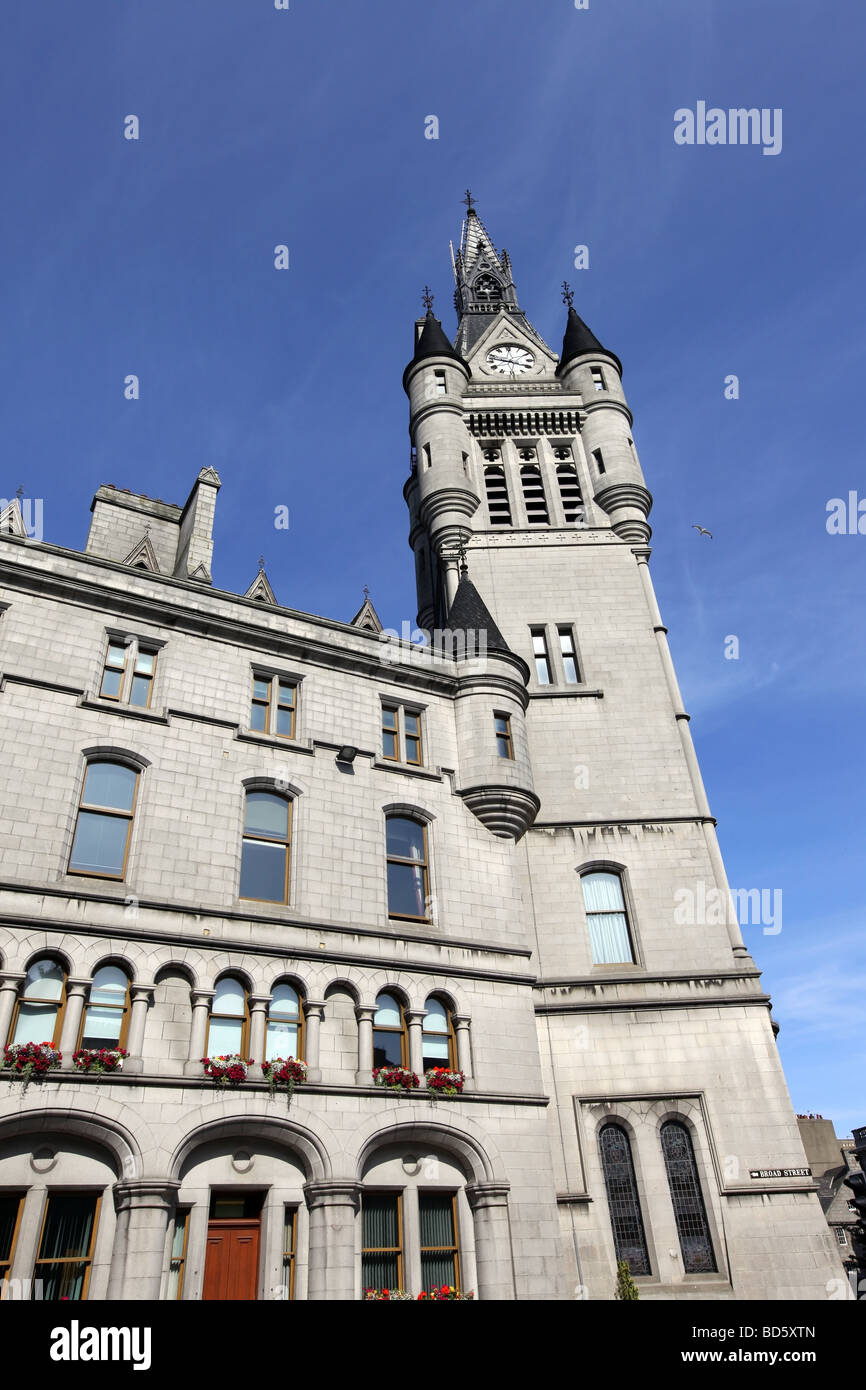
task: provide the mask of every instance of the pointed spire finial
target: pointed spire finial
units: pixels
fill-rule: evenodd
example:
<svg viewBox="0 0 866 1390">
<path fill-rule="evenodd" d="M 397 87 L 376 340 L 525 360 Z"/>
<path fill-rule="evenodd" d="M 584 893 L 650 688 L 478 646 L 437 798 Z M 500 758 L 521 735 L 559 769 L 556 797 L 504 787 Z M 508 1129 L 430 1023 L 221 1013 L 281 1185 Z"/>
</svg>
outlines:
<svg viewBox="0 0 866 1390">
<path fill-rule="evenodd" d="M 429 287 L 425 284 L 422 300 L 429 314 L 432 313 L 434 301 L 434 296 Z"/>
<path fill-rule="evenodd" d="M 363 587 L 363 593 L 366 601 L 369 599 L 370 593 L 369 587 L 365 584 Z"/>
<path fill-rule="evenodd" d="M 474 200 L 470 190 L 467 188 L 463 201 L 466 205 L 469 213 L 474 212 L 475 208 Z"/>
<path fill-rule="evenodd" d="M 263 555 L 260 555 L 258 563 L 259 563 L 259 572 L 263 573 L 265 569 L 265 560 Z"/>
<path fill-rule="evenodd" d="M 465 577 L 468 573 L 468 565 L 466 555 L 466 545 L 465 540 L 461 538 L 457 547 L 457 553 L 460 575 Z"/>
<path fill-rule="evenodd" d="M 568 305 L 569 309 L 573 309 L 574 292 L 568 282 L 564 280 L 562 283 L 562 299 L 564 303 Z"/>
<path fill-rule="evenodd" d="M 19 484 L 15 496 L 20 500 L 24 495 L 24 489 L 23 485 Z"/>
</svg>

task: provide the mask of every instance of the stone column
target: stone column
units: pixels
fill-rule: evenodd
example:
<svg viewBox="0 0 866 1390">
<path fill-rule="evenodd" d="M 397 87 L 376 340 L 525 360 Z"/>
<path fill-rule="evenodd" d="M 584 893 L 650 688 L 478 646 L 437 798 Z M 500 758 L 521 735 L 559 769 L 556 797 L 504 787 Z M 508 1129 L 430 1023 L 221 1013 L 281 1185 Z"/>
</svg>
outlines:
<svg viewBox="0 0 866 1390">
<path fill-rule="evenodd" d="M 192 989 L 191 993 L 192 1013 L 189 1054 L 188 1059 L 184 1066 L 184 1075 L 201 1075 L 201 1059 L 204 1054 L 209 1013 L 215 990 Z"/>
<path fill-rule="evenodd" d="M 270 1002 L 270 995 L 249 995 L 248 1002 L 250 1017 L 249 1050 L 247 1055 L 260 1064 L 265 1058 L 265 1047 L 267 1016 L 267 1012 Z"/>
<path fill-rule="evenodd" d="M 509 1184 L 502 1182 L 483 1182 L 467 1185 L 466 1193 L 474 1218 L 476 1261 L 479 1300 L 514 1301 L 516 1294 L 508 1203 Z"/>
<path fill-rule="evenodd" d="M 128 1073 L 139 1073 L 143 1071 L 143 1061 L 142 1054 L 147 1012 L 154 999 L 154 985 L 150 983 L 130 985 L 130 1018 L 126 1044 L 126 1048 L 131 1055 L 123 1062 L 123 1070 Z"/>
<path fill-rule="evenodd" d="M 157 1300 L 159 1296 L 165 1256 L 167 1226 L 176 1206 L 179 1182 L 159 1179 L 121 1180 L 114 1185 L 113 1192 L 117 1216 L 107 1295 L 108 1301 L 127 1300 Z"/>
<path fill-rule="evenodd" d="M 309 1271 L 308 1300 L 349 1301 L 354 1299 L 356 1286 L 355 1220 L 359 1207 L 360 1185 L 354 1181 L 320 1180 L 306 1183 L 304 1191 L 309 1213 Z"/>
<path fill-rule="evenodd" d="M 419 1076 L 419 1080 L 423 1080 L 423 1042 L 422 1033 L 423 1021 L 426 1016 L 426 1010 L 404 1010 L 404 1016 L 408 1029 L 409 1055 L 409 1069 Z"/>
<path fill-rule="evenodd" d="M 320 1029 L 326 1005 L 324 1001 L 315 1001 L 309 1000 L 304 1003 L 305 1040 L 304 1045 L 305 1055 L 303 1059 L 307 1067 L 307 1079 L 311 1082 L 317 1082 L 321 1081 L 320 1056 Z"/>
<path fill-rule="evenodd" d="M 72 1053 L 76 1050 L 85 1002 L 91 983 L 91 979 L 67 977 L 66 986 L 66 1002 L 59 1046 L 62 1055 L 61 1070 L 70 1072 L 73 1068 Z"/>
<path fill-rule="evenodd" d="M 377 1011 L 375 1004 L 355 1006 L 355 1014 L 358 1025 L 358 1069 L 356 1073 L 356 1083 L 369 1085 L 373 1084 L 372 1070 L 373 1066 L 373 1020 Z"/>
<path fill-rule="evenodd" d="M 457 1068 L 463 1072 L 467 1082 L 471 1080 L 472 1074 L 469 1027 L 470 1023 L 469 1016 L 452 1014 L 451 1019 L 455 1032 L 455 1036 L 457 1059 Z"/>
<path fill-rule="evenodd" d="M 8 1038 L 12 1016 L 20 988 L 26 978 L 24 973 L 2 971 L 0 975 L 0 1046 L 4 1046 Z"/>
</svg>

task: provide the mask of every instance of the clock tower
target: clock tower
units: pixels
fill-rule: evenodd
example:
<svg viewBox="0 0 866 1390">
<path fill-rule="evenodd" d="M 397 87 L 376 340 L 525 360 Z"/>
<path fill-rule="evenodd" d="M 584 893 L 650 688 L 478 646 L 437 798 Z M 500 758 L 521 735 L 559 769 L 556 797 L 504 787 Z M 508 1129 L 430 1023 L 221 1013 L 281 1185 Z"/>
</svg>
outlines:
<svg viewBox="0 0 866 1390">
<path fill-rule="evenodd" d="M 651 495 L 643 479 L 619 359 L 580 318 L 566 284 L 564 337 L 558 356 L 531 325 L 519 302 L 508 253 L 496 250 L 470 197 L 458 250 L 453 256 L 458 324 L 453 343 L 446 335 L 428 297 L 403 382 L 410 400 L 411 475 L 403 489 L 410 511 L 421 627 L 487 634 L 488 664 L 456 661 L 456 791 L 493 834 L 514 840 L 511 865 L 531 946 L 540 1056 L 551 1098 L 549 1144 L 555 1167 L 561 1235 L 576 1284 L 610 1288 L 612 1247 L 648 1285 L 644 1295 L 726 1297 L 749 1267 L 749 1240 L 759 1235 L 767 1251 L 786 1239 L 787 1201 L 811 1202 L 801 1177 L 786 1191 L 760 1177 L 765 1165 L 753 1158 L 780 1145 L 799 1174 L 804 1159 L 758 972 L 742 938 L 649 570 Z M 689 1211 L 671 1180 L 675 1159 L 690 1170 Z M 813 1203 L 809 1242 L 818 1263 L 821 1234 Z"/>
</svg>

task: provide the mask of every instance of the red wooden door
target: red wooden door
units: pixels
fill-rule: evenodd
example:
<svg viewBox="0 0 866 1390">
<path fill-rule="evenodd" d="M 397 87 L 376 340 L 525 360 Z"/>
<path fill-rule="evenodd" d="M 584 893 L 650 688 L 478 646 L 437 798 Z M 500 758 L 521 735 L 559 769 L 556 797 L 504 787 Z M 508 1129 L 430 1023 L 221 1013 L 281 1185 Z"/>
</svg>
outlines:
<svg viewBox="0 0 866 1390">
<path fill-rule="evenodd" d="M 222 1301 L 255 1301 L 257 1293 L 260 1223 L 259 1219 L 216 1219 L 210 1221 L 208 1226 L 207 1249 L 202 1299 Z"/>
</svg>

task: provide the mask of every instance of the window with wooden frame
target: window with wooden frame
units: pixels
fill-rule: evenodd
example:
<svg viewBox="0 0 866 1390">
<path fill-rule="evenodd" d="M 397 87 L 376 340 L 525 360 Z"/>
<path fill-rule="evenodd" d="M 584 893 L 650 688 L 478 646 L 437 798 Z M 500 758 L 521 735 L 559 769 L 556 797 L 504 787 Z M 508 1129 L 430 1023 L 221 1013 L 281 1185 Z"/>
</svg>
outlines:
<svg viewBox="0 0 866 1390">
<path fill-rule="evenodd" d="M 108 760 L 90 760 L 86 767 L 68 866 L 68 873 L 121 880 L 125 875 L 138 789 L 139 772 L 126 764 Z"/>
<path fill-rule="evenodd" d="M 498 755 L 502 758 L 512 760 L 514 756 L 511 729 L 510 716 L 502 713 L 494 713 L 494 728 Z"/>
<path fill-rule="evenodd" d="M 536 679 L 540 685 L 550 685 L 552 681 L 551 665 L 547 642 L 546 628 L 530 628 Z"/>
<path fill-rule="evenodd" d="M 297 1240 L 297 1208 L 286 1206 L 285 1211 L 283 1233 L 282 1280 L 285 1300 L 294 1300 Z"/>
<path fill-rule="evenodd" d="M 429 919 L 427 827 L 422 822 L 402 815 L 389 815 L 386 819 L 386 842 L 388 909 L 389 916 L 424 921 Z"/>
<path fill-rule="evenodd" d="M 34 1270 L 34 1298 L 49 1301 L 63 1300 L 84 1301 L 87 1297 L 101 1196 L 92 1192 L 53 1192 L 48 1193 Z"/>
<path fill-rule="evenodd" d="M 286 796 L 266 791 L 246 792 L 239 896 L 244 899 L 280 903 L 288 903 L 292 804 Z"/>
<path fill-rule="evenodd" d="M 373 1056 L 374 1068 L 386 1066 L 406 1067 L 408 1063 L 408 1040 L 403 1007 L 399 1000 L 389 993 L 383 992 L 378 995 L 376 1001 L 376 1011 L 373 1021 Z"/>
<path fill-rule="evenodd" d="M 33 962 L 27 971 L 21 992 L 17 1000 L 10 1031 L 10 1043 L 48 1042 L 55 1047 L 59 1042 L 66 1000 L 66 973 L 62 965 L 53 959 L 44 957 Z"/>
<path fill-rule="evenodd" d="M 168 1282 L 166 1292 L 166 1300 L 171 1301 L 181 1300 L 182 1296 L 188 1241 L 190 1213 L 190 1208 L 179 1208 L 175 1213 L 169 1262 Z"/>
<path fill-rule="evenodd" d="M 382 731 L 383 755 L 385 759 L 404 762 L 411 765 L 420 766 L 423 762 L 421 719 L 420 713 L 399 705 L 383 704 L 382 711 Z"/>
<path fill-rule="evenodd" d="M 5 1284 L 9 1277 L 14 1256 L 17 1237 L 24 1205 L 25 1194 L 18 1192 L 0 1192 L 0 1299 L 3 1299 Z"/>
<path fill-rule="evenodd" d="M 424 1071 L 436 1068 L 456 1069 L 457 1065 L 455 1040 L 450 1008 L 436 996 L 430 996 L 425 1002 L 426 1015 L 423 1021 L 422 1032 L 422 1064 Z"/>
<path fill-rule="evenodd" d="M 286 982 L 281 982 L 274 987 L 268 1009 L 265 1049 L 265 1060 L 271 1060 L 278 1057 L 302 1060 L 304 1052 L 303 1042 L 304 1024 L 302 1000 L 296 990 Z"/>
<path fill-rule="evenodd" d="M 241 981 L 231 976 L 224 976 L 217 981 L 210 1012 L 205 1050 L 207 1056 L 235 1055 L 246 1056 L 248 1051 L 249 1033 L 249 1016 L 247 990 Z"/>
<path fill-rule="evenodd" d="M 586 872 L 580 878 L 594 964 L 634 964 L 635 957 L 620 874 L 612 871 Z"/>
<path fill-rule="evenodd" d="M 100 697 L 121 703 L 125 702 L 137 708 L 150 708 L 157 659 L 157 649 L 136 638 L 129 638 L 122 642 L 115 638 L 110 638 L 100 686 Z"/>
<path fill-rule="evenodd" d="M 98 969 L 93 978 L 87 1005 L 83 1013 L 78 1044 L 80 1049 L 120 1049 L 125 1046 L 129 1017 L 129 978 L 119 966 L 107 965 Z"/>
<path fill-rule="evenodd" d="M 362 1289 L 403 1289 L 403 1240 L 401 1195 L 397 1193 L 367 1191 L 361 1194 L 362 1237 Z"/>
<path fill-rule="evenodd" d="M 254 731 L 291 739 L 295 737 L 298 684 L 278 675 L 254 672 L 251 705 L 250 728 Z"/>
<path fill-rule="evenodd" d="M 557 630 L 559 639 L 560 651 L 566 683 L 579 683 L 580 677 L 578 666 L 573 629 L 569 626 L 560 626 Z"/>
<path fill-rule="evenodd" d="M 422 1289 L 427 1290 L 444 1285 L 460 1292 L 460 1262 L 459 1255 L 456 1193 L 418 1192 Z"/>
</svg>

